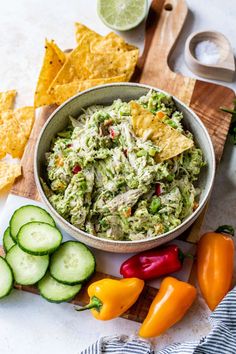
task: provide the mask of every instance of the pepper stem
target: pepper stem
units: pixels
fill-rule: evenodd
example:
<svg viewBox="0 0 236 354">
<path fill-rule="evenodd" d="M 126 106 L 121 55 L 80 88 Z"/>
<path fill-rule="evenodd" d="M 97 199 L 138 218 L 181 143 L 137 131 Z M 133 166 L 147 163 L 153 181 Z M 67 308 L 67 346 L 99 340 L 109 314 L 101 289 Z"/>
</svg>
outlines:
<svg viewBox="0 0 236 354">
<path fill-rule="evenodd" d="M 234 236 L 235 232 L 233 227 L 230 225 L 222 225 L 218 227 L 215 231 L 215 232 L 228 234 L 232 236 Z"/>
<path fill-rule="evenodd" d="M 93 308 L 97 310 L 99 313 L 100 311 L 100 310 L 103 304 L 100 300 L 100 299 L 95 296 L 94 295 L 91 299 L 89 304 L 81 308 L 77 307 L 75 307 L 75 310 L 80 312 L 81 311 L 87 310 L 89 309 L 93 309 Z"/>
<path fill-rule="evenodd" d="M 179 248 L 178 251 L 178 257 L 181 263 L 183 263 L 185 256 L 185 255 Z"/>
<path fill-rule="evenodd" d="M 178 253 L 178 257 L 181 263 L 183 263 L 184 259 L 186 258 L 190 258 L 194 260 L 194 256 L 192 254 L 188 253 L 184 254 L 179 248 Z"/>
</svg>

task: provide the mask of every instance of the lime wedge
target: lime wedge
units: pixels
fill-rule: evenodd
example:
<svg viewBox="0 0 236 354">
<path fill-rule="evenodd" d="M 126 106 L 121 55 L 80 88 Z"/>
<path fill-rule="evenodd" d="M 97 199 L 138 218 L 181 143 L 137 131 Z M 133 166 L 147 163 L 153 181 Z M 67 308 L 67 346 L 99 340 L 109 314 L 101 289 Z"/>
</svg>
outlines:
<svg viewBox="0 0 236 354">
<path fill-rule="evenodd" d="M 147 12 L 147 0 L 97 0 L 97 8 L 98 14 L 101 19 L 104 23 L 104 24 L 113 29 L 121 31 L 125 31 L 133 28 L 140 24 L 145 17 Z"/>
</svg>

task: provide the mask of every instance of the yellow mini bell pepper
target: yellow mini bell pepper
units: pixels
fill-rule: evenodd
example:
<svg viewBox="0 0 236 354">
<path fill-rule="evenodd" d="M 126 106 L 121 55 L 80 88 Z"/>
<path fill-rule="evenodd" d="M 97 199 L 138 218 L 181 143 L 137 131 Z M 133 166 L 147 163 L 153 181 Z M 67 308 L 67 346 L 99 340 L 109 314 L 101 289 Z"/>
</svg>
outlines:
<svg viewBox="0 0 236 354">
<path fill-rule="evenodd" d="M 143 289 L 144 285 L 144 281 L 137 278 L 129 278 L 118 280 L 106 278 L 92 283 L 88 288 L 88 294 L 90 298 L 90 303 L 86 306 L 82 308 L 76 308 L 77 311 L 82 311 L 90 308 L 94 317 L 99 320 L 108 320 L 113 319 L 121 315 L 131 307 L 135 303 Z"/>
<path fill-rule="evenodd" d="M 183 318 L 184 314 L 185 314 L 192 304 L 196 297 L 197 292 L 195 288 L 191 285 L 185 282 L 180 281 L 172 277 L 166 277 L 162 282 L 160 288 L 149 309 L 149 311 L 143 323 L 140 328 L 139 335 L 142 337 L 147 338 L 161 335 L 163 333 L 172 326 Z"/>
</svg>

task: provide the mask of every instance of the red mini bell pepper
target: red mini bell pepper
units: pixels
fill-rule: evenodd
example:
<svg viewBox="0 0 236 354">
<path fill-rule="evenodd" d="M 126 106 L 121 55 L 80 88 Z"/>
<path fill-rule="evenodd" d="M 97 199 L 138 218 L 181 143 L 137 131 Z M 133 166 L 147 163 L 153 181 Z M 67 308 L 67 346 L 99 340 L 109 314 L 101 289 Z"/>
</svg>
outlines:
<svg viewBox="0 0 236 354">
<path fill-rule="evenodd" d="M 121 266 L 120 270 L 120 274 L 125 278 L 136 277 L 143 280 L 153 279 L 161 276 L 175 272 L 181 269 L 183 262 L 185 256 L 178 246 L 174 245 L 168 245 L 168 246 L 143 252 L 136 255 L 126 260 Z"/>
</svg>

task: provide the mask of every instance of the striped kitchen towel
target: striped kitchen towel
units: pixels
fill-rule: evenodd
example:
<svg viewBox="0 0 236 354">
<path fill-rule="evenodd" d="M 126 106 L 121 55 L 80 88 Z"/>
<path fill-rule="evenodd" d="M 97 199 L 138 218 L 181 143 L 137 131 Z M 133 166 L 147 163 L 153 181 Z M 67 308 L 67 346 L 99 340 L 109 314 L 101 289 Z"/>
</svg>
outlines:
<svg viewBox="0 0 236 354">
<path fill-rule="evenodd" d="M 182 343 L 177 343 L 167 347 L 158 352 L 158 354 L 236 354 L 236 286 L 224 299 L 216 309 L 210 316 L 210 321 L 213 327 L 210 333 L 199 341 Z M 123 335 L 121 336 L 103 337 L 87 349 L 81 352 L 81 354 L 100 354 L 104 353 L 117 354 L 154 354 L 155 352 L 149 342 L 136 337 L 130 337 Z"/>
<path fill-rule="evenodd" d="M 120 336 L 116 336 L 104 337 L 101 338 L 95 343 L 87 349 L 81 352 L 81 354 L 98 354 L 102 353 L 125 354 L 125 353 L 130 354 L 155 354 L 151 347 L 150 343 L 145 340 L 135 337 L 131 337 L 124 335 Z"/>
</svg>

